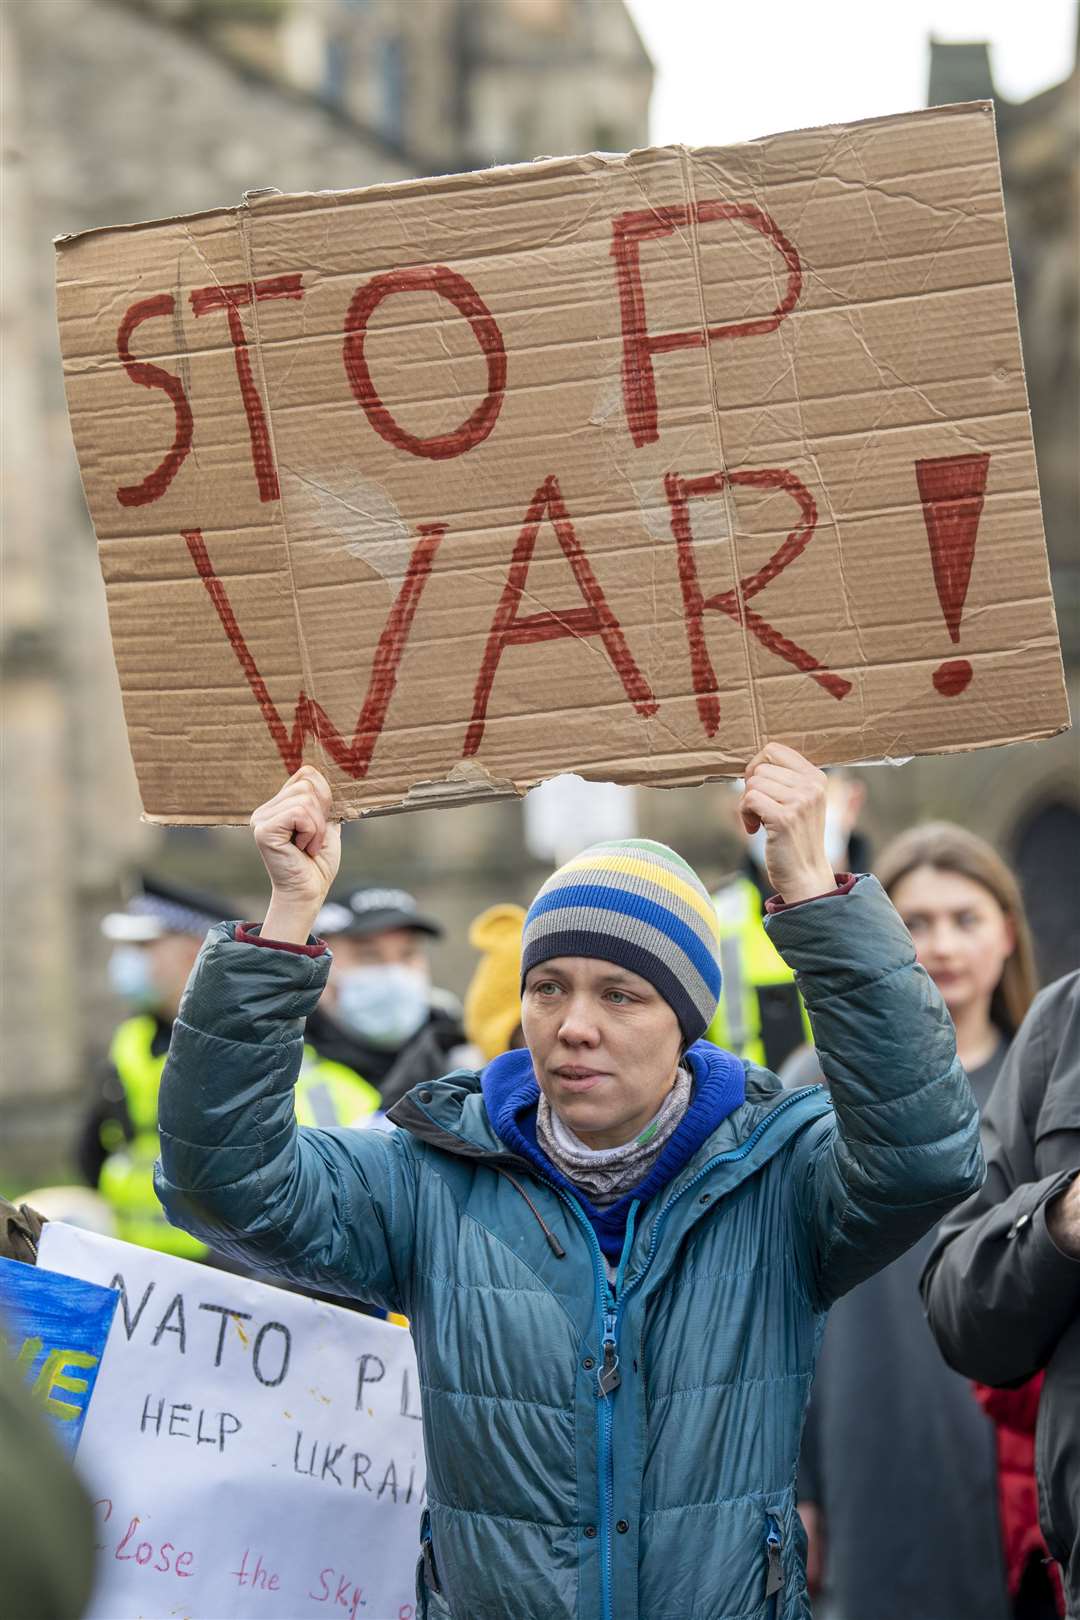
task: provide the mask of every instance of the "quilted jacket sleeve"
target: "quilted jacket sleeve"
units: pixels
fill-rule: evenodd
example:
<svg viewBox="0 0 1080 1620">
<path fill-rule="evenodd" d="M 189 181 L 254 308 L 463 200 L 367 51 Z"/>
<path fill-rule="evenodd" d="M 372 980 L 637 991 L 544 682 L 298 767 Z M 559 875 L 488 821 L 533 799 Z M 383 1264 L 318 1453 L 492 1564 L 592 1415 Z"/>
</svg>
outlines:
<svg viewBox="0 0 1080 1620">
<path fill-rule="evenodd" d="M 236 941 L 234 924 L 222 924 L 210 933 L 189 982 L 174 1029 L 159 1096 L 160 1161 L 155 1174 L 156 1189 L 170 1221 L 202 1238 L 218 1251 L 301 1284 L 407 1313 L 413 1240 L 416 1159 L 403 1132 L 297 1128 L 292 1094 L 303 1056 L 303 1021 L 316 1005 L 328 974 L 330 956 L 311 957 Z"/>
<path fill-rule="evenodd" d="M 956 1369 L 989 1385 L 1013 1384 L 1047 1366 L 1061 1338 L 1080 1314 L 1080 1262 L 1058 1249 L 1047 1225 L 1047 1207 L 1080 1172 L 1080 975 L 1072 975 L 1043 991 L 1035 1000 L 1010 1049 L 984 1113 L 983 1130 L 989 1173 L 981 1191 L 943 1223 L 920 1284 L 930 1326 L 945 1359 Z"/>
<path fill-rule="evenodd" d="M 792 1204 L 797 1252 L 809 1299 L 821 1310 L 910 1247 L 954 1205 L 980 1186 L 984 1175 L 977 1106 L 956 1054 L 953 1026 L 936 987 L 916 963 L 910 936 L 875 878 L 862 877 L 848 895 L 823 898 L 779 912 L 765 923 L 770 937 L 795 974 L 814 1030 L 815 1044 L 835 1107 L 799 1137 L 793 1153 Z"/>
</svg>

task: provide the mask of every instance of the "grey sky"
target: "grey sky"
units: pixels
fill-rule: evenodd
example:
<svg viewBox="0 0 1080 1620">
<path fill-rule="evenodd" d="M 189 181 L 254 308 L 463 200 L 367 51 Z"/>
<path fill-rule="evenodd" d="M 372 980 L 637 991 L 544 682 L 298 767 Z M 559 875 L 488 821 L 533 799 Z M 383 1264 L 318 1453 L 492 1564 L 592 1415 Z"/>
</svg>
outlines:
<svg viewBox="0 0 1080 1620">
<path fill-rule="evenodd" d="M 789 129 L 909 110 L 925 105 L 929 35 L 948 40 L 989 40 L 998 93 L 1021 100 L 1066 77 L 1072 64 L 1076 33 L 1076 0 L 905 0 L 902 6 L 886 6 L 875 0 L 749 0 L 627 0 L 659 72 L 652 107 L 652 140 L 658 144 L 680 141 L 692 145 L 722 145 Z"/>
</svg>

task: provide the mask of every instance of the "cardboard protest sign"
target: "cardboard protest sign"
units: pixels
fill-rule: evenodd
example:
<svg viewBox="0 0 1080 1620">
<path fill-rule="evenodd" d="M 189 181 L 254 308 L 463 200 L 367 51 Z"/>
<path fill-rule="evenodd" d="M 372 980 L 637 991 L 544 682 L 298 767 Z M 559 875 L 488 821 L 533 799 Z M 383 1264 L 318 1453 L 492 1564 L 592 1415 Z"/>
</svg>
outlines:
<svg viewBox="0 0 1080 1620">
<path fill-rule="evenodd" d="M 189 1262 L 50 1222 L 40 1242 L 43 1263 L 113 1289 L 119 1303 L 79 1452 L 78 1465 L 96 1504 L 99 1579 L 87 1620 L 159 1620 L 176 1615 L 213 1616 L 215 1620 L 296 1620 L 331 1614 L 350 1620 L 414 1620 L 414 1580 L 426 1483 L 416 1368 L 410 1335 L 399 1327 Z"/>
<path fill-rule="evenodd" d="M 673 785 L 738 773 L 765 739 L 783 739 L 822 763 L 953 750 L 1056 733 L 1068 720 L 1050 590 L 990 103 L 978 103 L 777 136 L 724 150 L 669 148 L 564 159 L 344 193 L 250 195 L 236 208 L 59 241 L 58 311 L 71 422 L 100 549 L 129 732 L 147 815 L 167 823 L 242 820 L 304 759 L 324 768 L 343 815 L 518 792 L 562 770 L 622 783 Z"/>
<path fill-rule="evenodd" d="M 116 1306 L 116 1294 L 108 1288 L 45 1269 L 0 1257 L 0 1330 L 35 1398 L 39 1401 L 66 1453 L 73 1456 L 80 1440 Z"/>
</svg>

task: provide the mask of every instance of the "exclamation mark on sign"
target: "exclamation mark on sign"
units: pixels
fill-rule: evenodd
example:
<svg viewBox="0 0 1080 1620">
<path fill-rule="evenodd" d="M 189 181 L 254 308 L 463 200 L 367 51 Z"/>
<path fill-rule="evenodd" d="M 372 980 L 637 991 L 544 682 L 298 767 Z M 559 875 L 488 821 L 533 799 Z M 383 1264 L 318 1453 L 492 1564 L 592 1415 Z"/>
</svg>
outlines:
<svg viewBox="0 0 1080 1620">
<path fill-rule="evenodd" d="M 971 454 L 916 461 L 915 466 L 937 592 L 951 641 L 958 644 L 961 620 L 972 568 L 978 525 L 984 501 L 990 454 Z M 942 662 L 932 677 L 935 688 L 943 697 L 955 697 L 968 686 L 974 671 L 966 658 Z"/>
</svg>

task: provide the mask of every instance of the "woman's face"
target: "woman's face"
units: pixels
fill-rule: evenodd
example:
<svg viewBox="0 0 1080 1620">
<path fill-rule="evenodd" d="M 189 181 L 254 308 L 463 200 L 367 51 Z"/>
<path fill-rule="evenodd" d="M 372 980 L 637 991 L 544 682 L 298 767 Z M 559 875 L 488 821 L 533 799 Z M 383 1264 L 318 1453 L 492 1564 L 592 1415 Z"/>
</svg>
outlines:
<svg viewBox="0 0 1080 1620">
<path fill-rule="evenodd" d="M 575 1134 L 593 1148 L 608 1148 L 628 1142 L 652 1120 L 674 1082 L 683 1041 L 675 1013 L 648 981 L 613 964 L 590 958 L 555 959 L 529 970 L 522 999 L 522 1023 L 538 1083 L 555 1112 Z"/>
<path fill-rule="evenodd" d="M 958 873 L 924 866 L 907 873 L 893 888 L 891 898 L 912 936 L 918 960 L 937 985 L 954 1020 L 978 1005 L 987 1013 L 1002 972 L 1015 947 L 1014 927 L 993 895 L 979 883 Z"/>
</svg>

